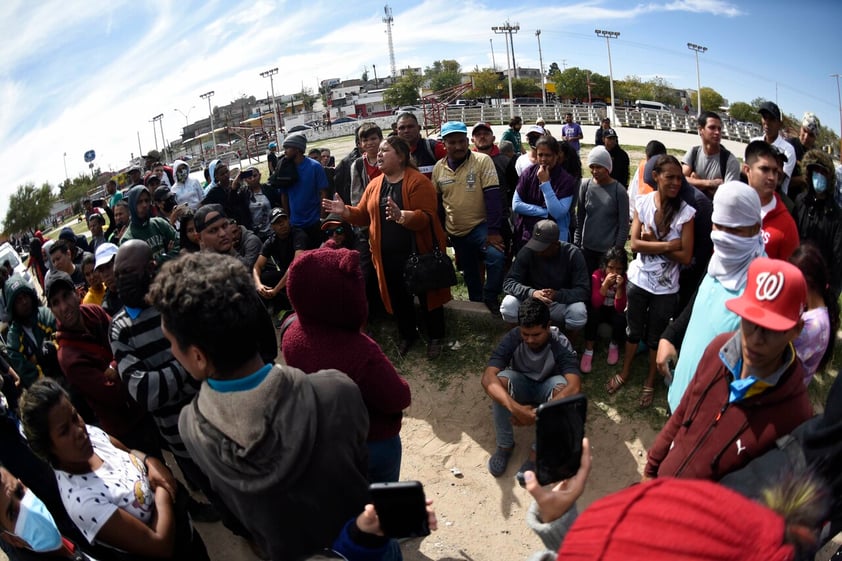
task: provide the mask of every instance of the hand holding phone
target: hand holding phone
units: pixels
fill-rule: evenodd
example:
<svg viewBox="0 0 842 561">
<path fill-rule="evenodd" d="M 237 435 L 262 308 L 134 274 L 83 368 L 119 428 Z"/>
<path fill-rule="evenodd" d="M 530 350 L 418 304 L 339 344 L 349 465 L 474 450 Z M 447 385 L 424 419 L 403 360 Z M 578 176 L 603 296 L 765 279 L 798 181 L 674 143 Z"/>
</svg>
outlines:
<svg viewBox="0 0 842 561">
<path fill-rule="evenodd" d="M 587 406 L 587 400 L 583 393 L 542 404 L 538 407 L 536 414 L 536 475 L 540 484 L 543 485 L 564 480 L 576 474 L 580 466 Z"/>
<path fill-rule="evenodd" d="M 427 510 L 427 505 L 422 484 L 417 481 L 404 481 L 406 482 L 374 483 L 370 485 L 369 490 L 380 524 L 380 528 L 385 536 L 393 538 L 415 537 L 426 536 L 430 534 L 430 528 Z"/>
</svg>

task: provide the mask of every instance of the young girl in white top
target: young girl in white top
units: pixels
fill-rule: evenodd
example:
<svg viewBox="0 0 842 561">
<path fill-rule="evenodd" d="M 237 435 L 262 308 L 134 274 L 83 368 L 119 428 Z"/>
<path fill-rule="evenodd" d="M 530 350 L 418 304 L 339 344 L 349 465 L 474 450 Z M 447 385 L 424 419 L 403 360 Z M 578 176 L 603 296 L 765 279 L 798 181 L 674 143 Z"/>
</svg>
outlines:
<svg viewBox="0 0 842 561">
<path fill-rule="evenodd" d="M 656 354 L 659 338 L 674 313 L 678 298 L 680 266 L 691 262 L 693 245 L 693 223 L 695 210 L 678 197 L 682 184 L 682 168 L 677 159 L 669 155 L 661 155 L 654 168 L 653 177 L 658 190 L 636 199 L 631 234 L 631 248 L 637 255 L 628 268 L 627 309 L 627 337 L 622 371 L 610 379 L 606 388 L 609 394 L 615 393 L 627 381 L 638 344 L 642 339 L 649 349 L 648 375 L 640 397 L 640 407 L 647 408 L 653 403 L 656 369 Z"/>
</svg>

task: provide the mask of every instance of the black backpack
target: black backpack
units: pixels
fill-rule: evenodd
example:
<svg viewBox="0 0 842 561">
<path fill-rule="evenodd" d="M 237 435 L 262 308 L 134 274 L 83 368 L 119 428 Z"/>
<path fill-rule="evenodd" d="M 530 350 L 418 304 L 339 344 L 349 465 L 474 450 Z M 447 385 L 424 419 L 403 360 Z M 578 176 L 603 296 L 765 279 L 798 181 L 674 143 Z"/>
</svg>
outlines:
<svg viewBox="0 0 842 561">
<path fill-rule="evenodd" d="M 268 183 L 273 189 L 277 190 L 290 187 L 296 183 L 299 178 L 296 165 L 294 161 L 286 158 L 285 156 L 281 156 L 278 160 L 278 162 L 274 172 L 269 179 Z"/>
</svg>

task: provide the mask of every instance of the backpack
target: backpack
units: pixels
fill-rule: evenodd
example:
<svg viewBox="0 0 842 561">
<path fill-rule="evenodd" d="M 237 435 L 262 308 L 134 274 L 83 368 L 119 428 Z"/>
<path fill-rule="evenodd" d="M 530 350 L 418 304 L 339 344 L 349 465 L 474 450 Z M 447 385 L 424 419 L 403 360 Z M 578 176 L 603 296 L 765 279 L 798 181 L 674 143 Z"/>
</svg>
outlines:
<svg viewBox="0 0 842 561">
<path fill-rule="evenodd" d="M 724 181 L 727 169 L 727 163 L 731 154 L 724 146 L 720 145 L 719 160 L 721 177 Z M 696 164 L 699 152 L 700 146 L 692 146 L 690 154 L 689 163 L 691 168 L 691 172 L 695 172 Z"/>
<path fill-rule="evenodd" d="M 296 183 L 299 179 L 296 165 L 294 161 L 286 158 L 285 156 L 280 156 L 274 172 L 270 177 L 268 182 L 271 187 L 275 189 L 282 189 L 290 187 Z"/>
</svg>

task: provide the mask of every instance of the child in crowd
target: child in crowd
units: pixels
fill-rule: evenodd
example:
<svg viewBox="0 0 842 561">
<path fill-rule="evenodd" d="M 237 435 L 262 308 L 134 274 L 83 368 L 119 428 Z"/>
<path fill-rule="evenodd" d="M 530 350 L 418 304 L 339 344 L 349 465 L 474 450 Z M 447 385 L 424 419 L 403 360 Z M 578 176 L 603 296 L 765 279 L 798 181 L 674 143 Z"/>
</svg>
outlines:
<svg viewBox="0 0 842 561">
<path fill-rule="evenodd" d="M 804 380 L 805 386 L 809 383 L 817 370 L 826 366 L 833 354 L 833 344 L 839 325 L 839 306 L 830 289 L 828 268 L 818 248 L 813 244 L 808 242 L 797 248 L 789 260 L 793 264 L 803 273 L 807 284 L 807 309 L 802 315 L 804 327 L 794 344 L 798 356 L 802 361 L 805 373 Z"/>
<path fill-rule="evenodd" d="M 619 345 L 625 341 L 625 332 L 626 326 L 625 311 L 627 300 L 626 296 L 628 257 L 624 249 L 613 247 L 606 253 L 601 267 L 593 272 L 591 279 L 591 305 L 588 314 L 588 321 L 585 331 L 585 350 L 581 358 L 580 368 L 583 373 L 589 373 L 592 368 L 593 352 L 599 324 L 608 322 L 612 327 L 612 333 L 609 345 L 607 361 L 609 365 L 617 364 L 619 357 Z"/>
<path fill-rule="evenodd" d="M 655 165 L 653 178 L 657 185 L 657 190 L 637 199 L 631 233 L 631 246 L 637 256 L 630 265 L 628 273 L 627 304 L 628 339 L 625 345 L 625 353 L 622 371 L 610 379 L 606 387 L 607 393 L 612 394 L 619 390 L 629 377 L 636 348 L 643 339 L 649 349 L 649 365 L 647 378 L 640 397 L 640 408 L 650 407 L 654 397 L 654 384 L 656 373 L 656 352 L 660 335 L 675 312 L 678 299 L 680 264 L 689 264 L 692 258 L 694 209 L 678 197 L 683 175 L 681 165 L 675 157 L 662 154 Z"/>
</svg>

